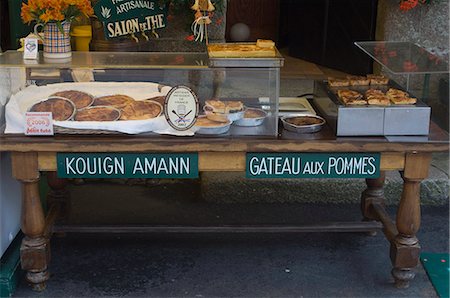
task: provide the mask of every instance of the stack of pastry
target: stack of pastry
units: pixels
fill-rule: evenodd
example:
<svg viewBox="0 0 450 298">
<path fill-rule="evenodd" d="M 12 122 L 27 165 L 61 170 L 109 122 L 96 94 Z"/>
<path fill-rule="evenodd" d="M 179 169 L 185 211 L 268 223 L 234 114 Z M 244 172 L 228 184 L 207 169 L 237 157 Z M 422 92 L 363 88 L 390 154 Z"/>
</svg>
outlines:
<svg viewBox="0 0 450 298">
<path fill-rule="evenodd" d="M 273 41 L 269 40 L 258 39 L 256 43 L 224 43 L 208 44 L 208 53 L 210 57 L 215 58 L 242 58 L 265 57 L 274 57 L 276 54 L 275 48 L 275 44 Z"/>
<path fill-rule="evenodd" d="M 242 118 L 240 114 L 244 111 L 245 107 L 241 101 L 225 101 L 214 99 L 206 100 L 204 108 L 207 118 L 213 121 L 222 122 L 227 122 L 230 120 L 237 120 L 237 118 Z"/>
<path fill-rule="evenodd" d="M 388 85 L 389 80 L 386 76 L 380 75 L 369 74 L 366 76 L 355 76 L 349 75 L 345 78 L 341 78 L 329 77 L 328 80 L 328 85 L 331 87 L 342 87 L 355 86 L 384 85 Z"/>
</svg>

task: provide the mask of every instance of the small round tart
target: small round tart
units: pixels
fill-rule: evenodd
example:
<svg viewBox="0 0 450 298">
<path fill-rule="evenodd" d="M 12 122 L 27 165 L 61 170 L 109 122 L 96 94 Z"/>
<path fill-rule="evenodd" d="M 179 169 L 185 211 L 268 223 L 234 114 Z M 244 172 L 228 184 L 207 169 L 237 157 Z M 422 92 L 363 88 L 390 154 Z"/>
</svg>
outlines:
<svg viewBox="0 0 450 298">
<path fill-rule="evenodd" d="M 158 102 L 149 100 L 143 101 L 134 101 L 122 108 L 122 112 L 120 120 L 143 120 L 155 118 L 161 115 L 162 111 L 162 106 Z"/>
<path fill-rule="evenodd" d="M 112 106 L 116 108 L 122 109 L 123 108 L 130 103 L 134 101 L 135 100 L 131 97 L 126 95 L 117 94 L 119 95 L 111 95 L 99 97 L 95 98 L 94 101 L 93 106 Z"/>
<path fill-rule="evenodd" d="M 198 117 L 196 122 L 195 125 L 198 129 L 195 134 L 212 135 L 216 135 L 223 134 L 228 132 L 231 126 L 231 121 L 225 122 L 219 122 L 208 119 L 207 117 L 203 115 Z"/>
<path fill-rule="evenodd" d="M 65 121 L 70 120 L 73 116 L 76 110 L 74 103 L 69 100 L 65 98 L 59 97 L 51 97 L 46 100 L 35 104 L 30 108 L 29 112 L 52 112 L 52 118 L 57 121 Z"/>
<path fill-rule="evenodd" d="M 293 116 L 295 117 L 285 118 L 285 120 L 286 122 L 292 125 L 297 126 L 306 126 L 319 124 L 323 124 L 324 122 L 324 120 L 317 117 L 307 116 Z"/>
<path fill-rule="evenodd" d="M 281 118 L 281 120 L 285 129 L 296 133 L 313 133 L 317 132 L 321 130 L 325 123 L 325 119 L 321 117 L 316 115 L 308 114 L 299 115 L 291 114 L 292 115 L 287 115 Z"/>
<path fill-rule="evenodd" d="M 96 106 L 94 107 L 89 107 L 84 109 L 78 110 L 74 118 L 75 121 L 117 121 L 120 117 L 121 111 L 116 108 L 109 106 Z"/>
<path fill-rule="evenodd" d="M 251 108 L 247 108 L 247 109 L 244 114 L 244 118 L 262 118 L 267 116 L 267 113 L 264 111 L 259 109 Z"/>
<path fill-rule="evenodd" d="M 210 127 L 214 128 L 215 127 L 219 127 L 226 126 L 230 124 L 230 121 L 222 122 L 214 121 L 206 117 L 202 116 L 199 116 L 196 121 L 195 126 L 202 127 Z"/>
<path fill-rule="evenodd" d="M 164 96 L 159 96 L 155 97 L 146 99 L 147 100 L 155 101 L 159 103 L 160 104 L 162 105 L 160 106 L 164 106 L 165 102 L 165 98 L 167 97 Z"/>
<path fill-rule="evenodd" d="M 50 96 L 64 97 L 72 101 L 75 105 L 77 109 L 81 109 L 89 106 L 93 103 L 94 99 L 95 98 L 91 95 L 87 93 L 79 91 L 73 90 L 68 90 L 70 91 L 65 91 L 57 92 Z"/>
<path fill-rule="evenodd" d="M 245 127 L 257 126 L 262 125 L 264 121 L 268 114 L 264 110 L 253 108 L 247 108 L 245 111 L 243 119 L 239 119 L 233 123 L 236 125 L 239 126 L 247 126 Z"/>
</svg>

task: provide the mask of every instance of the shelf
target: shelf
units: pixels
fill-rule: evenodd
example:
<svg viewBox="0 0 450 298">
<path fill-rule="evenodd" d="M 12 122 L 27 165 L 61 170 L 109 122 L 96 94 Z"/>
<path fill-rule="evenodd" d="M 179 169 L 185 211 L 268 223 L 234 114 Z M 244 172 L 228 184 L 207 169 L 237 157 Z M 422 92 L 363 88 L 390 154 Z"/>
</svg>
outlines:
<svg viewBox="0 0 450 298">
<path fill-rule="evenodd" d="M 393 74 L 422 74 L 445 73 L 449 73 L 449 67 L 448 62 L 430 52 L 416 44 L 409 42 L 372 41 L 367 42 L 356 42 L 354 44 Z"/>
<path fill-rule="evenodd" d="M 208 68 L 208 57 L 207 53 L 190 52 L 188 53 L 162 52 L 78 52 L 76 51 L 72 52 L 72 58 L 66 59 L 52 59 L 44 58 L 42 52 L 39 53 L 39 59 L 35 60 L 23 60 L 23 52 L 12 51 L 8 51 L 0 55 L 0 68 L 13 67 L 64 69 L 82 68 L 109 69 L 183 69 Z"/>
</svg>

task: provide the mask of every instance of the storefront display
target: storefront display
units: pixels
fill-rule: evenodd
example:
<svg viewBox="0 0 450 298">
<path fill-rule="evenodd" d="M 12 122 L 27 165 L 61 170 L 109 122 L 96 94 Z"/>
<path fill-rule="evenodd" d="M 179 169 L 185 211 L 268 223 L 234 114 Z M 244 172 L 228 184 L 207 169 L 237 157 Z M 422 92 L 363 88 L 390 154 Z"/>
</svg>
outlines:
<svg viewBox="0 0 450 298">
<path fill-rule="evenodd" d="M 448 151 L 449 135 L 429 120 L 430 108 L 420 102 L 407 90 L 403 90 L 385 77 L 372 75 L 316 81 L 316 91 L 311 102 L 284 101 L 283 116 L 279 119 L 280 103 L 279 92 L 280 68 L 285 61 L 271 42 L 262 40 L 250 46 L 232 45 L 223 51 L 223 44 L 213 56 L 203 53 L 143 53 L 75 52 L 69 61 L 47 61 L 42 56 L 35 62 L 23 61 L 21 53 L 8 52 L 0 56 L 0 66 L 10 74 L 22 73 L 26 78 L 23 88 L 11 96 L 6 107 L 6 126 L 0 135 L 1 151 L 12 151 L 13 174 L 24 186 L 22 229 L 25 235 L 21 250 L 22 266 L 27 272 L 27 279 L 37 291 L 44 289 L 49 278 L 49 229 L 54 223 L 61 202 L 65 201 L 64 178 L 197 178 L 203 171 L 245 171 L 248 178 L 366 178 L 367 188 L 362 194 L 361 207 L 366 222 L 325 224 L 318 228 L 290 226 L 163 227 L 138 227 L 147 231 L 202 231 L 209 232 L 246 231 L 266 232 L 333 231 L 360 231 L 382 229 L 391 244 L 392 273 L 398 287 L 406 287 L 414 276 L 413 269 L 417 265 L 419 246 L 416 234 L 420 225 L 419 184 L 427 176 L 432 152 Z M 403 170 L 404 187 L 395 225 L 384 208 L 384 171 Z M 40 171 L 50 172 L 49 185 L 59 198 L 52 203 L 46 219 L 39 203 L 38 184 Z M 36 124 L 44 125 L 53 120 L 54 136 L 26 136 L 27 131 Z M 57 75 L 51 78 L 37 77 L 36 71 L 51 68 Z M 291 113 L 289 108 L 301 106 L 314 113 Z M 78 81 L 80 71 L 88 74 L 89 82 Z M 69 230 L 74 231 L 78 227 L 61 227 Z"/>
<path fill-rule="evenodd" d="M 7 123 L 5 133 L 24 133 L 26 128 L 25 112 L 53 112 L 53 119 L 57 133 L 66 133 L 89 134 L 103 131 L 132 134 L 147 133 L 183 135 L 205 134 L 235 136 L 276 136 L 278 127 L 279 68 L 284 61 L 279 54 L 271 58 L 259 58 L 247 57 L 235 59 L 221 58 L 209 61 L 207 55 L 200 53 L 177 54 L 173 53 L 73 53 L 73 58 L 69 61 L 58 64 L 41 58 L 35 65 L 26 65 L 27 61 L 21 60 L 21 53 L 8 52 L 0 57 L 0 64 L 14 66 L 16 62 L 22 69 L 12 67 L 7 70 L 13 72 L 29 70 L 30 80 L 34 71 L 43 68 L 52 68 L 60 72 L 62 83 L 48 83 L 38 80 L 31 84 L 12 96 L 6 108 Z M 165 97 L 176 85 L 189 87 L 198 99 L 201 112 L 209 122 L 202 120 L 201 125 L 195 125 L 182 132 L 172 127 L 164 115 Z M 194 119 L 197 115 L 187 110 L 185 104 L 179 104 L 167 112 L 183 120 Z M 95 82 L 76 82 L 73 72 L 81 68 L 87 68 L 93 75 Z M 63 78 L 62 73 L 69 69 L 69 77 Z M 155 79 L 155 71 L 159 75 Z M 221 128 L 215 130 L 211 127 Z"/>
</svg>

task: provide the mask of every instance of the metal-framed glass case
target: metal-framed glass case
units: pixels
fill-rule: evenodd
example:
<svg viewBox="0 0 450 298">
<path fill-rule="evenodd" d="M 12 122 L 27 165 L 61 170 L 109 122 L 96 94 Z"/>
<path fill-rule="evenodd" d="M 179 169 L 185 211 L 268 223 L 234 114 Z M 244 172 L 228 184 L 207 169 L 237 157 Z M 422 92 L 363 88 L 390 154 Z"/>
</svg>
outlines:
<svg viewBox="0 0 450 298">
<path fill-rule="evenodd" d="M 161 105 L 164 97 L 172 87 L 181 85 L 189 87 L 198 97 L 200 114 L 208 114 L 212 112 L 205 108 L 207 101 L 213 100 L 226 103 L 239 102 L 243 105 L 239 115 L 227 115 L 236 111 L 229 110 L 223 111 L 229 119 L 229 129 L 217 133 L 212 129 L 203 134 L 195 125 L 191 131 L 180 133 L 170 128 L 161 113 L 156 119 L 136 120 L 120 121 L 110 126 L 103 123 L 99 125 L 90 121 L 78 125 L 75 117 L 61 121 L 55 121 L 56 133 L 75 133 L 80 134 L 103 133 L 118 133 L 141 134 L 149 136 L 155 133 L 162 134 L 202 137 L 230 137 L 246 136 L 275 137 L 278 132 L 278 104 L 280 68 L 283 64 L 283 59 L 279 53 L 274 58 L 209 59 L 207 53 L 141 53 L 73 52 L 72 58 L 67 60 L 49 60 L 41 56 L 36 60 L 24 60 L 21 52 L 9 51 L 0 55 L 0 75 L 15 84 L 2 87 L 2 112 L 6 117 L 6 127 L 4 133 L 24 133 L 24 114 L 32 108 L 34 104 L 44 101 L 57 92 L 74 90 L 87 93 L 95 99 L 102 96 L 125 95 L 136 101 L 142 101 L 159 98 Z M 246 117 L 246 110 L 260 110 L 259 121 L 242 124 L 239 120 Z M 133 124 L 131 129 L 121 129 L 127 126 Z M 75 115 L 81 109 L 76 108 Z"/>
</svg>

